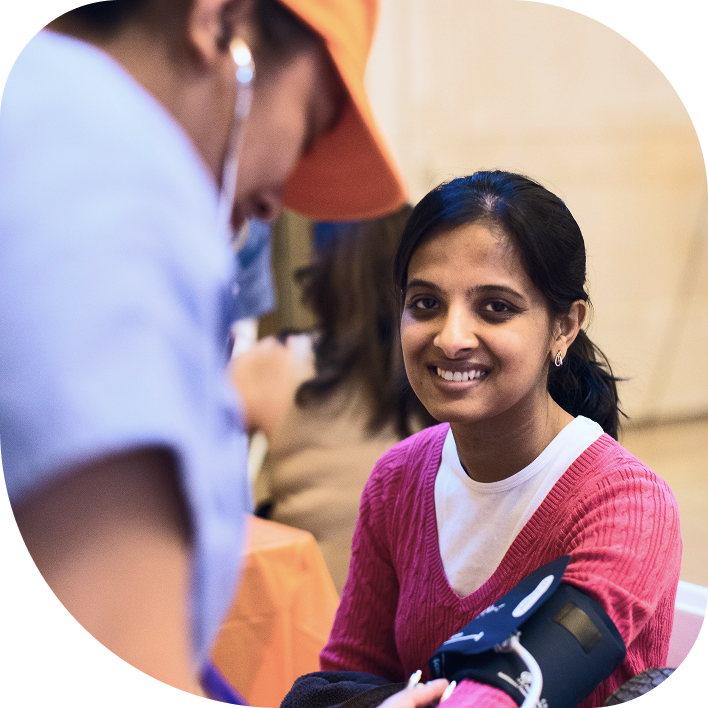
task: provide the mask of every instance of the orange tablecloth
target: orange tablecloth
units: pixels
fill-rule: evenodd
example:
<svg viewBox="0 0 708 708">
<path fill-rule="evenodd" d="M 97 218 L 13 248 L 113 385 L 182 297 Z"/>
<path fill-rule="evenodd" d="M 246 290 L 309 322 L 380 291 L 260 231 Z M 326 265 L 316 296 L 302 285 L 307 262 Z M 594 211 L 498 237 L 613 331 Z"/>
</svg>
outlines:
<svg viewBox="0 0 708 708">
<path fill-rule="evenodd" d="M 338 596 L 314 538 L 310 533 L 251 516 L 246 558 L 238 592 L 217 640 L 212 656 L 214 663 L 252 706 L 277 708 L 297 676 L 319 669 L 318 655 L 329 635 L 338 603 Z"/>
</svg>

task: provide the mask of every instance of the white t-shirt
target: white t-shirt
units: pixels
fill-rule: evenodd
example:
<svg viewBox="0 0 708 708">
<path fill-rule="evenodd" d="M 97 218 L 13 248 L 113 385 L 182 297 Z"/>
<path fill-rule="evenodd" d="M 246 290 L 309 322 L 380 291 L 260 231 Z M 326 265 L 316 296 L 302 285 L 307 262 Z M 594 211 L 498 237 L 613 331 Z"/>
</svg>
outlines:
<svg viewBox="0 0 708 708">
<path fill-rule="evenodd" d="M 509 478 L 496 482 L 484 483 L 473 480 L 465 473 L 459 458 L 452 431 L 448 431 L 443 447 L 441 462 L 435 482 L 435 505 L 440 553 L 448 582 L 460 597 L 465 597 L 478 589 L 490 578 L 514 540 L 554 485 L 577 457 L 604 433 L 597 423 L 579 415 L 562 430 L 533 462 Z"/>
<path fill-rule="evenodd" d="M 22 52 L 8 78 L 0 112 L 0 427 L 4 474 L 11 502 L 15 505 L 33 491 L 77 465 L 112 453 L 150 446 L 164 446 L 174 453 L 193 531 L 192 621 L 195 661 L 203 662 L 231 600 L 239 564 L 245 512 L 251 507 L 246 474 L 246 441 L 224 371 L 228 333 L 227 307 L 233 257 L 226 236 L 217 229 L 217 186 L 197 151 L 174 117 L 112 59 L 89 44 L 44 30 Z"/>
</svg>

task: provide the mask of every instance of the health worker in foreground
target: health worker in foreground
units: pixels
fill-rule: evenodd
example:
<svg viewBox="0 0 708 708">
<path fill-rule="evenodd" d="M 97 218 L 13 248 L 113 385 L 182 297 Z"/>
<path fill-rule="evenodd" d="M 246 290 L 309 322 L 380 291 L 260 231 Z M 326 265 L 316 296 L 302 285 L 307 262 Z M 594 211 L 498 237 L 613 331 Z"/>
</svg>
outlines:
<svg viewBox="0 0 708 708">
<path fill-rule="evenodd" d="M 128 663 L 171 685 L 197 693 L 212 642 L 235 591 L 245 516 L 251 505 L 246 476 L 246 439 L 225 373 L 229 323 L 226 307 L 233 281 L 230 231 L 249 216 L 272 220 L 284 204 L 314 218 L 359 218 L 390 212 L 405 201 L 401 180 L 373 123 L 363 87 L 364 69 L 375 23 L 376 3 L 370 0 L 114 0 L 81 7 L 57 19 L 29 43 L 13 67 L 3 95 L 0 128 L 0 428 L 4 477 L 20 532 L 40 572 L 64 606 L 98 640 Z"/>
<path fill-rule="evenodd" d="M 538 567 L 563 556 L 571 556 L 562 582 L 574 586 L 599 604 L 619 632 L 626 648 L 625 660 L 579 705 L 598 706 L 621 684 L 646 668 L 666 665 L 682 548 L 676 502 L 666 483 L 616 442 L 619 414 L 616 381 L 605 359 L 583 329 L 590 303 L 585 287 L 585 248 L 580 229 L 564 203 L 537 183 L 519 175 L 499 171 L 478 173 L 438 186 L 420 201 L 406 225 L 396 259 L 395 274 L 402 301 L 401 338 L 406 371 L 416 395 L 441 425 L 429 428 L 396 445 L 377 462 L 363 493 L 349 574 L 329 642 L 321 654 L 322 670 L 354 670 L 401 682 L 419 668 L 425 680 L 432 653 L 479 614 L 499 609 L 494 603 Z M 464 679 L 445 705 L 514 708 L 515 700 L 500 687 Z M 547 648 L 560 662 L 564 647 Z M 572 684 L 572 670 L 561 679 Z"/>
</svg>

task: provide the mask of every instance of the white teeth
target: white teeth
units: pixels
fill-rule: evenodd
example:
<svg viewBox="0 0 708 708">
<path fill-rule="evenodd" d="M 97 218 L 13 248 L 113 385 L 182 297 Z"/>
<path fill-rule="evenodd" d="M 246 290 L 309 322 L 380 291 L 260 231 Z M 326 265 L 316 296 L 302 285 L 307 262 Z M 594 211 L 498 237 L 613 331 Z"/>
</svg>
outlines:
<svg viewBox="0 0 708 708">
<path fill-rule="evenodd" d="M 485 372 L 478 370 L 468 371 L 462 372 L 458 371 L 454 372 L 450 371 L 446 371 L 438 367 L 437 370 L 437 375 L 447 381 L 463 382 L 481 378 Z"/>
</svg>

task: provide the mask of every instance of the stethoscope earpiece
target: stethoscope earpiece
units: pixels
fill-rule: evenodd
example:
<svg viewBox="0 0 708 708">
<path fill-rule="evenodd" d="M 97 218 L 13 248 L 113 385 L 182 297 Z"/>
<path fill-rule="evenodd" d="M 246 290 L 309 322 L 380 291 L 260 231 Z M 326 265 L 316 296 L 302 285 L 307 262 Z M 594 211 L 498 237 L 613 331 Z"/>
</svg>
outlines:
<svg viewBox="0 0 708 708">
<path fill-rule="evenodd" d="M 248 46 L 239 36 L 230 41 L 229 51 L 236 65 L 236 95 L 234 109 L 234 118 L 228 145 L 226 158 L 224 162 L 218 206 L 218 217 L 219 225 L 228 236 L 229 240 L 233 240 L 231 221 L 236 189 L 236 183 L 238 168 L 238 158 L 243 138 L 243 128 L 250 112 L 255 71 L 255 66 L 251 52 Z"/>
</svg>

